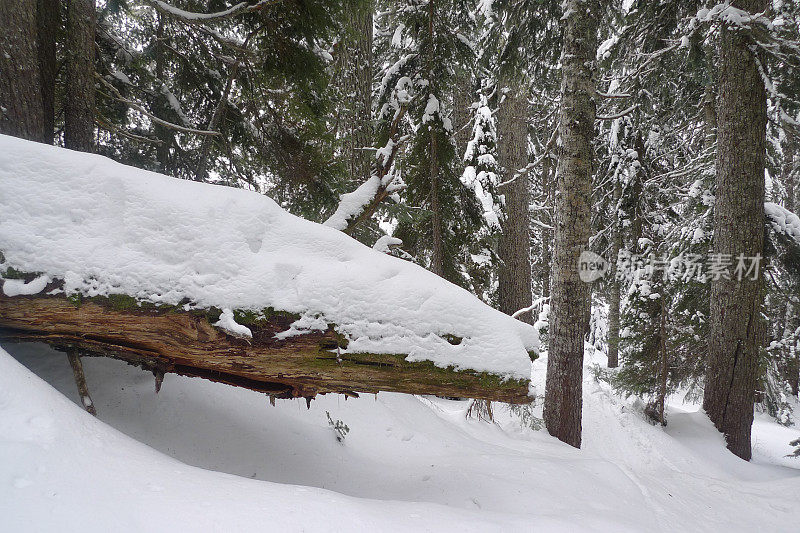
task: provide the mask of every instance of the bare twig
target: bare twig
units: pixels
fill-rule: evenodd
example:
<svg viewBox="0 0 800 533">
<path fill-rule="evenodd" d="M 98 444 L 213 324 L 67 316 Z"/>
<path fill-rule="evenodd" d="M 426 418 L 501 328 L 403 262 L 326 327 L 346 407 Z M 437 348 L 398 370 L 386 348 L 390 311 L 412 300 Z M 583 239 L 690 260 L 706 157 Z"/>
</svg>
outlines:
<svg viewBox="0 0 800 533">
<path fill-rule="evenodd" d="M 80 358 L 76 349 L 70 349 L 67 353 L 68 360 L 72 368 L 73 374 L 81 401 L 86 411 L 95 416 L 98 416 L 92 400 L 89 394 L 88 387 Z"/>
</svg>

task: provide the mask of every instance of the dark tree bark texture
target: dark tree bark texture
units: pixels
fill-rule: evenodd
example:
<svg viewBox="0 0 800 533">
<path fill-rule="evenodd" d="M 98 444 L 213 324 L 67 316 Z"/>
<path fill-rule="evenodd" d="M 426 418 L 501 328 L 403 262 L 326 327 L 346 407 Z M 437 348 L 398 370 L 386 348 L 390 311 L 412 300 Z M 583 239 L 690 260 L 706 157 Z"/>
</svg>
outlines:
<svg viewBox="0 0 800 533">
<path fill-rule="evenodd" d="M 55 126 L 55 91 L 57 67 L 56 58 L 56 45 L 58 30 L 60 23 L 60 0 L 37 0 L 37 29 L 39 64 L 41 83 L 41 91 L 43 114 L 42 136 L 41 142 L 48 144 L 53 144 Z"/>
<path fill-rule="evenodd" d="M 39 49 L 37 43 L 37 0 L 2 0 L 0 4 L 0 133 L 37 141 L 42 141 L 45 122 L 41 89 L 41 76 L 39 64 Z"/>
<path fill-rule="evenodd" d="M 94 0 L 67 0 L 66 83 L 65 120 L 65 147 L 86 152 L 94 152 L 95 96 L 95 39 L 96 9 Z"/>
<path fill-rule="evenodd" d="M 560 144 L 558 148 L 556 215 L 554 246 L 554 265 L 551 294 L 550 337 L 544 408 L 544 422 L 550 434 L 575 447 L 581 446 L 582 372 L 584 348 L 584 334 L 588 326 L 590 286 L 579 279 L 578 265 L 580 253 L 588 248 L 590 225 L 590 191 L 592 167 L 592 143 L 596 110 L 594 68 L 597 45 L 597 6 L 595 0 L 567 0 L 565 4 L 564 37 L 562 60 L 561 110 L 559 120 Z"/>
<path fill-rule="evenodd" d="M 720 83 L 717 116 L 717 161 L 714 246 L 714 254 L 730 254 L 735 264 L 737 255 L 752 256 L 763 254 L 766 133 L 767 109 L 764 83 L 744 33 L 724 27 L 721 32 L 719 74 Z M 703 406 L 713 423 L 725 436 L 728 448 L 742 459 L 749 460 L 751 456 L 750 432 L 753 419 L 754 396 L 757 376 L 759 341 L 759 318 L 764 298 L 761 279 L 727 279 L 723 276 L 711 283 L 709 355 Z M 766 0 L 737 0 L 732 6 L 754 13 L 766 10 Z"/>
<path fill-rule="evenodd" d="M 499 254 L 501 261 L 498 278 L 499 306 L 504 313 L 511 314 L 521 309 L 530 307 L 532 302 L 530 244 L 530 216 L 529 212 L 530 188 L 528 175 L 524 173 L 500 189 L 505 199 L 505 215 L 499 247 Z M 510 181 L 527 163 L 527 120 L 528 106 L 526 97 L 519 87 L 510 87 L 499 107 L 498 116 L 499 150 L 499 163 L 504 169 L 503 181 Z M 524 313 L 519 319 L 531 323 L 532 313 Z"/>
</svg>

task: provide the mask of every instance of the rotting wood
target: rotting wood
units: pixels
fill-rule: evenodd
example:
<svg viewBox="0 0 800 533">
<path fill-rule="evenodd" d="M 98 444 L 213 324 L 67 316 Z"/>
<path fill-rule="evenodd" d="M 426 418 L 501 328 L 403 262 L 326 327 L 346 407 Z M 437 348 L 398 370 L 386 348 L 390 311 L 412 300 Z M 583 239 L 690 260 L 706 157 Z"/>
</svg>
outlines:
<svg viewBox="0 0 800 533">
<path fill-rule="evenodd" d="M 342 344 L 341 336 L 330 326 L 326 332 L 316 331 L 283 339 L 276 338 L 275 334 L 288 329 L 296 317 L 283 313 L 275 313 L 247 324 L 254 336 L 250 341 L 236 338 L 213 326 L 208 311 L 185 312 L 176 308 L 128 307 L 114 305 L 114 299 L 73 301 L 63 296 L 22 296 L 8 297 L 0 293 L 0 340 L 45 342 L 61 350 L 77 350 L 85 356 L 110 356 L 154 372 L 159 386 L 159 376 L 168 373 L 204 378 L 267 393 L 272 398 L 313 398 L 316 394 L 337 393 L 354 396 L 361 392 L 376 393 L 380 391 L 473 398 L 511 403 L 530 403 L 527 380 L 504 380 L 493 374 L 439 368 L 429 362 L 407 362 L 402 354 L 336 353 Z"/>
</svg>

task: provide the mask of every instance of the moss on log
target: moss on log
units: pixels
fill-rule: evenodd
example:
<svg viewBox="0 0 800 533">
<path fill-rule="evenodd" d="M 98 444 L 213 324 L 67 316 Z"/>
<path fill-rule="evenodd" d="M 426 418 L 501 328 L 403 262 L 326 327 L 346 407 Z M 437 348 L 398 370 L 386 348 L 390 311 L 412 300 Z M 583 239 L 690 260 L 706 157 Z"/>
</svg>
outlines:
<svg viewBox="0 0 800 533">
<path fill-rule="evenodd" d="M 296 315 L 270 309 L 257 313 L 236 311 L 236 320 L 250 328 L 253 334 L 252 340 L 236 338 L 213 326 L 220 313 L 218 309 L 184 311 L 182 307 L 143 305 L 128 296 L 118 295 L 102 298 L 80 298 L 42 295 L 8 297 L 0 293 L 0 339 L 45 342 L 59 349 L 80 351 L 83 355 L 110 356 L 153 371 L 156 375 L 167 373 L 195 376 L 261 391 L 278 398 L 313 397 L 317 394 L 338 393 L 353 395 L 383 391 L 473 398 L 511 403 L 529 403 L 528 381 L 504 380 L 494 374 L 437 367 L 429 362 L 408 362 L 402 354 L 339 353 L 344 341 L 334 328 L 278 339 L 274 334 L 288 330 Z"/>
</svg>

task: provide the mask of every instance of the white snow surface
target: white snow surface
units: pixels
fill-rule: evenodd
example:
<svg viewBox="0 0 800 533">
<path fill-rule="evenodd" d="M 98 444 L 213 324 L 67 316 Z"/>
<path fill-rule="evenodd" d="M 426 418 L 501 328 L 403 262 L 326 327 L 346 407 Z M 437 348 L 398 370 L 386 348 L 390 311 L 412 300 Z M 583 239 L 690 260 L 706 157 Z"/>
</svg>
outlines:
<svg viewBox="0 0 800 533">
<path fill-rule="evenodd" d="M 770 202 L 765 202 L 765 212 L 770 221 L 775 231 L 782 233 L 791 238 L 800 246 L 800 217 L 778 204 Z"/>
<path fill-rule="evenodd" d="M 246 338 L 252 338 L 252 333 L 250 329 L 243 325 L 236 322 L 232 310 L 227 308 L 222 310 L 219 320 L 213 325 L 224 330 L 234 336 Z"/>
<path fill-rule="evenodd" d="M 646 422 L 637 403 L 620 398 L 586 372 L 583 393 L 583 446 L 579 451 L 525 425 L 501 404 L 495 404 L 496 424 L 464 418 L 469 402 L 384 393 L 346 400 L 329 394 L 312 402 L 310 410 L 298 401 L 280 401 L 272 408 L 263 394 L 197 379 L 166 375 L 160 394 L 154 394 L 152 374 L 109 358 L 82 358 L 99 420 L 82 410 L 66 356 L 41 345 L 5 345 L 23 366 L 0 350 L 0 530 L 19 532 L 257 531 L 352 532 L 513 532 L 517 531 L 698 532 L 796 531 L 800 517 L 800 459 L 786 458 L 798 429 L 782 427 L 758 413 L 753 428 L 753 461 L 747 464 L 725 450 L 723 439 L 704 414 L 672 397 L 666 429 Z M 351 429 L 342 443 L 337 442 L 325 412 Z M 534 363 L 535 388 L 543 390 L 545 355 Z M 605 357 L 588 354 L 588 363 L 604 362 Z"/>
<path fill-rule="evenodd" d="M 527 351 L 539 349 L 537 330 L 489 307 L 469 293 L 414 264 L 373 250 L 336 230 L 292 216 L 267 197 L 248 191 L 181 180 L 122 165 L 109 159 L 0 135 L 0 248 L 6 260 L 0 272 L 9 267 L 25 272 L 40 273 L 64 280 L 66 292 L 90 296 L 123 293 L 152 303 L 177 304 L 187 297 L 197 307 L 259 310 L 270 307 L 332 322 L 351 339 L 349 351 L 408 354 L 409 361 L 430 360 L 437 365 L 485 371 L 519 379 L 530 379 L 531 366 Z M 449 344 L 444 333 L 464 338 L 458 346 Z"/>
<path fill-rule="evenodd" d="M 11 297 L 21 295 L 32 295 L 40 293 L 41 291 L 45 289 L 50 280 L 49 276 L 45 275 L 41 275 L 28 282 L 18 279 L 7 279 L 3 284 L 3 293 L 7 296 Z"/>
</svg>

